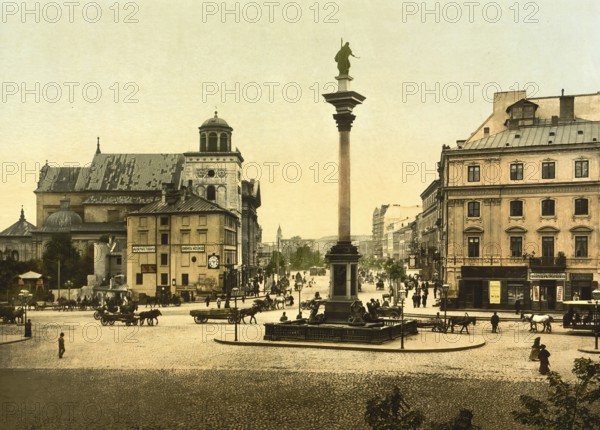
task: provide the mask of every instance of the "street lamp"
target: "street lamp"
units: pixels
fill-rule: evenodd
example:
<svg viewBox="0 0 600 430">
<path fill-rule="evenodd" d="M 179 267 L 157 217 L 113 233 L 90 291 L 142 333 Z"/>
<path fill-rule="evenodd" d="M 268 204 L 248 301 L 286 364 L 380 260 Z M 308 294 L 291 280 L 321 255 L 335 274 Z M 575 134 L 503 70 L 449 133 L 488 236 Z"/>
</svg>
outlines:
<svg viewBox="0 0 600 430">
<path fill-rule="evenodd" d="M 443 301 L 444 307 L 444 330 L 445 330 L 447 322 L 447 309 L 448 303 L 447 301 L 448 297 L 449 285 L 447 284 L 443 284 L 441 288 L 444 296 L 444 303 Z"/>
<path fill-rule="evenodd" d="M 232 289 L 232 290 L 234 297 L 234 313 L 233 311 L 234 323 L 235 330 L 234 333 L 234 341 L 238 343 L 238 324 L 239 314 L 237 306 L 237 298 L 239 291 L 240 290 L 237 288 Z"/>
<path fill-rule="evenodd" d="M 298 293 L 299 295 L 298 300 L 298 304 L 299 312 L 296 318 L 297 319 L 299 320 L 303 318 L 301 307 L 301 293 L 303 286 L 303 284 L 302 283 L 298 283 Z"/>
<path fill-rule="evenodd" d="M 69 280 L 65 282 L 65 287 L 68 288 L 68 299 L 70 302 L 70 291 L 73 284 L 71 280 Z"/>
<path fill-rule="evenodd" d="M 595 350 L 598 350 L 598 340 L 600 328 L 599 324 L 600 322 L 598 316 L 598 306 L 600 299 L 600 289 L 596 288 L 592 293 L 592 297 L 595 302 L 595 315 L 594 322 L 595 328 L 594 326 L 595 338 Z"/>
<path fill-rule="evenodd" d="M 404 322 L 403 313 L 405 300 L 407 295 L 407 291 L 404 287 L 399 290 L 399 297 L 401 309 L 401 349 L 404 349 Z"/>
</svg>

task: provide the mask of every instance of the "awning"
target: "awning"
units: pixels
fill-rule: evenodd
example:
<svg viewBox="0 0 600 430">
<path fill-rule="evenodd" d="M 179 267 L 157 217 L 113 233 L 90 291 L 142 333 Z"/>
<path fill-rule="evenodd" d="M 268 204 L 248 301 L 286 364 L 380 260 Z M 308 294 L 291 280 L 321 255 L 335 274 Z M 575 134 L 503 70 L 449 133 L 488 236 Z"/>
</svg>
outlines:
<svg viewBox="0 0 600 430">
<path fill-rule="evenodd" d="M 27 280 L 27 279 L 31 279 L 33 280 L 41 278 L 42 276 L 41 274 L 31 271 L 30 271 L 23 274 L 19 275 L 19 278 Z"/>
</svg>

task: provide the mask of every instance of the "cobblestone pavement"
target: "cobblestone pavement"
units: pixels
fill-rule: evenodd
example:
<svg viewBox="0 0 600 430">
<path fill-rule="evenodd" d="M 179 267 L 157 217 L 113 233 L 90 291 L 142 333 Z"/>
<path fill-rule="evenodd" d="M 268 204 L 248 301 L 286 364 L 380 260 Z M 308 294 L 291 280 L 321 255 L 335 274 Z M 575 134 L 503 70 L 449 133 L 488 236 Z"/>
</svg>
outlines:
<svg viewBox="0 0 600 430">
<path fill-rule="evenodd" d="M 366 399 L 375 394 L 383 395 L 396 383 L 406 390 L 409 399 L 433 417 L 452 416 L 461 406 L 475 410 L 476 422 L 486 429 L 516 428 L 507 412 L 517 407 L 518 394 L 530 393 L 545 394 L 545 378 L 538 374 L 537 363 L 526 360 L 535 335 L 528 332 L 528 323 L 503 321 L 501 335 L 491 334 L 489 324 L 478 322 L 471 335 L 448 335 L 439 341 L 451 342 L 455 339 L 485 339 L 487 344 L 480 348 L 464 351 L 414 354 L 286 348 L 240 347 L 215 343 L 214 338 L 233 340 L 234 326 L 223 322 L 194 323 L 189 310 L 206 307 L 203 302 L 161 309 L 158 326 L 127 327 L 121 323 L 104 327 L 92 318 L 92 312 L 32 311 L 33 340 L 0 346 L 0 382 L 3 387 L 0 424 L 23 424 L 26 416 L 36 414 L 34 401 L 41 408 L 57 401 L 96 402 L 103 411 L 120 404 L 139 418 L 128 421 L 117 411 L 121 421 L 105 428 L 188 428 L 193 423 L 198 428 L 316 428 L 319 422 L 327 428 L 362 427 Z M 574 358 L 584 356 L 577 348 L 592 345 L 593 337 L 568 333 L 555 323 L 552 334 L 540 334 L 551 353 L 551 369 L 569 377 Z M 262 339 L 264 322 L 278 321 L 282 310 L 257 314 L 259 325 L 239 325 L 240 340 L 256 341 Z M 57 337 L 61 330 L 66 335 L 66 352 L 63 360 L 57 358 Z M 0 326 L 0 340 L 17 334 L 24 327 Z M 433 333 L 424 331 L 406 342 L 432 342 Z M 366 286 L 363 299 L 379 297 Z M 303 300 L 313 294 L 314 289 L 302 292 Z M 60 428 L 64 420 L 43 428 Z M 35 408 L 32 413 L 19 414 L 24 408 Z M 297 307 L 286 312 L 292 317 L 297 313 Z M 247 299 L 241 306 L 249 306 L 252 299 Z M 39 428 L 25 424 L 18 428 Z M 323 298 L 326 287 L 319 285 Z M 481 313 L 484 322 L 490 315 Z M 81 417 L 72 428 L 82 423 Z M 430 307 L 432 315 L 438 310 Z"/>
</svg>

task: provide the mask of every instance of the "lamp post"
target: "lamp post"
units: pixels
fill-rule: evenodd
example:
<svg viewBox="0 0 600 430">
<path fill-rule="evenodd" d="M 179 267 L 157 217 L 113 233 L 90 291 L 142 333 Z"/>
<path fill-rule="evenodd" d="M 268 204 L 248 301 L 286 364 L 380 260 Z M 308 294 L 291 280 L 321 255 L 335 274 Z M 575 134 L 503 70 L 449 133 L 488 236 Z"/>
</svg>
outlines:
<svg viewBox="0 0 600 430">
<path fill-rule="evenodd" d="M 237 305 L 237 298 L 239 290 L 236 288 L 232 290 L 234 297 L 234 314 L 233 312 L 234 320 L 234 328 L 235 326 L 234 335 L 234 341 L 238 343 L 238 321 L 239 315 Z"/>
<path fill-rule="evenodd" d="M 401 349 L 404 349 L 404 320 L 403 315 L 404 305 L 407 293 L 406 289 L 402 287 L 399 291 L 399 297 L 401 309 Z"/>
<path fill-rule="evenodd" d="M 598 306 L 600 299 L 600 289 L 596 288 L 592 293 L 592 297 L 595 302 L 594 328 L 595 338 L 595 350 L 598 350 L 598 340 L 600 329 L 600 325 L 599 327 L 600 322 L 598 316 Z"/>
<path fill-rule="evenodd" d="M 299 312 L 296 319 L 300 320 L 301 319 L 303 318 L 301 307 L 301 292 L 303 287 L 303 283 L 299 283 L 298 288 L 298 292 L 299 296 L 298 299 L 298 304 Z"/>
<path fill-rule="evenodd" d="M 444 303 L 443 301 L 444 307 L 444 330 L 446 329 L 447 321 L 447 300 L 448 296 L 449 286 L 448 284 L 443 284 L 441 288 L 444 296 Z"/>
<path fill-rule="evenodd" d="M 70 302 L 70 291 L 73 284 L 71 280 L 69 280 L 65 282 L 65 287 L 68 288 L 68 299 Z"/>
</svg>

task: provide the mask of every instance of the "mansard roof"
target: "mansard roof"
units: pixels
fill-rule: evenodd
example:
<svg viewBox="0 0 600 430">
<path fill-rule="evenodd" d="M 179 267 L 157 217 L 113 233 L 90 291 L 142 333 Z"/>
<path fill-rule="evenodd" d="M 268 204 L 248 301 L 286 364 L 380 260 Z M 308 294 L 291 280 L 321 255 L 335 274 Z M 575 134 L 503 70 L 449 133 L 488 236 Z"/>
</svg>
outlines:
<svg viewBox="0 0 600 430">
<path fill-rule="evenodd" d="M 56 192 L 56 193 L 89 191 L 155 191 L 160 189 L 163 183 L 180 184 L 183 173 L 184 158 L 183 154 L 108 154 L 96 153 L 91 164 L 85 167 L 54 167 L 46 165 L 42 168 L 36 192 Z"/>
<path fill-rule="evenodd" d="M 600 122 L 596 121 L 579 121 L 573 123 L 554 125 L 547 123 L 543 125 L 525 126 L 512 130 L 505 130 L 499 133 L 470 142 L 463 143 L 461 148 L 453 148 L 454 151 L 500 148 L 507 148 L 541 146 L 550 146 L 587 143 L 600 142 Z"/>
<path fill-rule="evenodd" d="M 23 209 L 21 209 L 21 215 L 19 220 L 1 232 L 0 233 L 0 237 L 4 237 L 8 236 L 13 237 L 18 237 L 31 236 L 31 232 L 36 228 L 33 224 L 29 223 L 25 218 Z"/>
<path fill-rule="evenodd" d="M 150 214 L 169 214 L 192 213 L 220 212 L 225 213 L 237 218 L 237 216 L 219 205 L 196 195 L 189 193 L 182 199 L 180 194 L 172 197 L 167 197 L 164 203 L 162 199 L 143 207 L 136 211 L 130 212 L 130 216 Z"/>
</svg>

